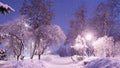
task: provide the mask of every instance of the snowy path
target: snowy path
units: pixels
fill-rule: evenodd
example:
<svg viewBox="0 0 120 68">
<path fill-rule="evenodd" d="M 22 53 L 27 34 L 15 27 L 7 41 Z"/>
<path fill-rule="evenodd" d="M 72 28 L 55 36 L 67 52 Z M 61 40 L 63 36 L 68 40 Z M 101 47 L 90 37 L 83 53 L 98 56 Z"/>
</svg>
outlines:
<svg viewBox="0 0 120 68">
<path fill-rule="evenodd" d="M 40 61 L 37 59 L 36 58 L 32 60 L 28 59 L 26 59 L 23 61 L 6 61 L 8 62 L 4 61 L 2 62 L 1 60 L 0 67 L 1 68 L 83 68 L 79 66 L 82 66 L 80 65 L 79 64 L 72 61 L 70 57 L 63 57 L 48 55 L 50 56 L 44 56 Z"/>
<path fill-rule="evenodd" d="M 55 64 L 47 63 L 43 63 L 45 64 L 45 68 L 78 68 L 79 67 L 78 64 L 65 64 L 63 65 L 59 64 Z"/>
<path fill-rule="evenodd" d="M 49 60 L 45 60 L 45 58 L 43 59 L 43 63 L 45 66 L 45 68 L 81 68 L 83 67 L 79 67 L 81 66 L 79 64 L 72 61 L 70 57 L 64 58 L 65 57 L 60 58 L 62 57 L 56 57 L 52 56 L 54 57 L 49 58 Z M 47 56 L 46 59 L 48 59 Z"/>
<path fill-rule="evenodd" d="M 78 62 L 73 62 L 70 57 L 61 57 L 53 55 L 49 55 L 45 56 L 47 55 L 43 56 L 41 60 L 39 60 L 36 58 L 32 60 L 30 59 L 26 59 L 22 61 L 14 61 L 16 60 L 8 61 L 0 61 L 0 68 L 116 68 L 120 68 L 120 61 L 119 57 L 117 58 L 112 59 L 114 58 L 103 58 L 93 57 L 85 58 L 85 60 Z M 88 62 L 89 63 L 85 66 L 87 67 L 85 67 L 84 62 Z"/>
</svg>

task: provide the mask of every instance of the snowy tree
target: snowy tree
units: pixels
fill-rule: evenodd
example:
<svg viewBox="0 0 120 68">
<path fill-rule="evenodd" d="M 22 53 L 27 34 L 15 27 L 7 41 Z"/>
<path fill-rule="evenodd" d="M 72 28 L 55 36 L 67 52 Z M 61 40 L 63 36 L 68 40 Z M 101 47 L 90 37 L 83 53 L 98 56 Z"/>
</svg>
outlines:
<svg viewBox="0 0 120 68">
<path fill-rule="evenodd" d="M 120 1 L 118 0 L 109 0 L 108 3 L 100 3 L 97 7 L 96 12 L 95 10 L 95 14 L 93 18 L 94 19 L 93 22 L 94 25 L 93 26 L 97 33 L 97 37 L 101 37 L 107 35 L 107 36 L 111 36 L 115 39 L 112 41 L 111 42 L 115 44 L 108 45 L 111 47 L 112 45 L 112 48 L 111 53 L 113 57 L 115 53 L 115 51 L 114 51 L 116 47 L 115 48 L 116 44 L 115 46 L 116 40 L 118 40 L 120 38 L 119 35 L 120 37 L 119 33 L 119 29 L 117 23 L 119 22 L 118 15 L 119 17 L 119 12 L 120 8 L 119 10 Z"/>
<path fill-rule="evenodd" d="M 120 10 L 119 5 L 120 7 L 120 1 L 118 0 L 108 0 L 107 3 L 101 3 L 98 5 L 96 11 L 95 9 L 95 14 L 93 18 L 94 19 L 93 22 L 94 25 L 92 26 L 96 28 L 93 29 L 97 30 L 98 34 L 97 35 L 98 37 L 106 35 L 109 36 L 115 36 L 116 32 L 119 33 L 119 32 L 115 30 L 117 29 L 115 29 L 118 24 L 117 23 L 119 22 Z"/>
<path fill-rule="evenodd" d="M 82 35 L 83 32 L 86 28 L 86 24 L 87 26 L 86 21 L 87 23 L 86 14 L 86 8 L 84 4 L 79 7 L 81 8 L 77 8 L 79 9 L 75 12 L 75 18 L 76 16 L 75 22 L 78 30 L 78 34 L 81 35 Z"/>
<path fill-rule="evenodd" d="M 112 30 L 110 34 L 112 35 L 110 36 L 113 36 L 115 40 L 115 42 L 119 40 L 120 40 L 119 26 L 120 24 L 119 25 L 120 19 L 119 21 L 120 11 L 120 0 L 108 0 L 108 4 L 111 15 L 112 20 L 115 24 L 114 29 Z"/>
<path fill-rule="evenodd" d="M 71 20 L 70 22 L 70 26 L 69 31 L 67 36 L 66 43 L 64 44 L 69 45 L 70 45 L 70 46 L 74 44 L 75 40 L 76 39 L 78 35 L 82 35 L 82 31 L 84 31 L 85 27 L 86 20 L 85 22 L 86 18 L 85 16 L 86 12 L 86 9 L 84 5 L 81 5 L 80 9 L 79 7 L 78 9 L 75 13 L 75 19 Z"/>
<path fill-rule="evenodd" d="M 104 36 L 104 37 L 97 38 L 99 39 L 97 40 L 94 42 L 93 41 L 93 46 L 95 50 L 95 55 L 101 57 L 110 57 L 114 56 L 114 47 L 113 49 L 114 43 L 114 39 L 111 37 Z"/>
<path fill-rule="evenodd" d="M 86 9 L 84 4 L 82 4 L 78 9 L 77 11 L 76 9 L 75 15 L 74 13 L 75 17 L 74 19 L 70 21 L 70 26 L 69 30 L 66 41 L 65 45 L 69 45 L 70 46 L 74 45 L 75 41 L 75 40 L 79 34 L 80 35 L 83 36 L 83 33 L 86 27 L 86 20 L 87 22 L 86 15 Z M 76 50 L 75 52 L 72 48 L 70 52 L 73 54 L 75 54 Z"/>
<path fill-rule="evenodd" d="M 16 11 L 14 9 L 6 4 L 3 4 L 1 1 L 0 3 L 0 12 L 3 14 L 9 13 L 11 11 Z"/>
<path fill-rule="evenodd" d="M 32 41 L 34 42 L 32 44 L 36 44 L 34 46 L 32 45 L 30 46 L 33 46 L 34 49 L 33 48 L 33 52 L 31 56 L 32 59 L 36 50 L 36 48 L 40 48 L 38 49 L 37 49 L 39 53 L 39 55 L 43 54 L 44 50 L 47 48 L 48 47 L 43 45 L 47 45 L 44 39 L 44 42 L 42 38 L 41 40 L 41 37 L 45 37 L 44 34 L 43 34 L 39 32 L 39 28 L 44 29 L 46 28 L 42 26 L 49 25 L 51 24 L 51 21 L 53 17 L 53 12 L 51 8 L 52 4 L 52 2 L 51 1 L 43 0 L 24 0 L 22 8 L 20 9 L 21 15 L 25 15 L 27 19 L 28 18 L 30 20 L 29 23 L 28 23 L 31 28 L 31 31 L 29 31 L 33 33 L 33 35 L 34 39 Z M 40 60 L 40 55 L 39 58 Z M 40 31 L 42 31 L 41 29 Z M 45 35 L 47 35 L 46 33 Z M 43 50 L 41 50 L 42 48 Z M 40 53 L 41 51 L 42 53 Z"/>
<path fill-rule="evenodd" d="M 8 52 L 12 52 L 13 53 L 8 53 L 13 55 L 16 56 L 17 56 L 17 60 L 19 60 L 19 59 L 22 54 L 24 47 L 24 33 L 25 29 L 24 22 L 25 24 L 27 20 L 23 17 L 21 17 L 16 20 L 8 23 L 4 25 L 3 26 L 1 30 L 1 35 L 3 36 L 5 40 L 8 44 L 4 44 L 7 46 L 8 50 Z"/>
<path fill-rule="evenodd" d="M 20 11 L 22 16 L 23 15 L 25 15 L 28 19 L 29 17 L 30 23 L 29 21 L 30 26 L 31 26 L 35 29 L 36 29 L 40 26 L 43 25 L 47 25 L 51 24 L 51 21 L 53 17 L 53 11 L 51 9 L 52 2 L 51 1 L 43 0 L 24 0 L 23 5 Z"/>
<path fill-rule="evenodd" d="M 60 27 L 56 25 L 45 25 L 41 26 L 37 29 L 36 29 L 34 33 L 35 39 L 34 37 L 35 43 L 33 44 L 35 44 L 33 48 L 34 48 L 33 51 L 32 55 L 31 56 L 31 60 L 35 54 L 35 51 L 37 51 L 39 59 L 40 59 L 40 57 L 45 51 L 48 46 L 53 45 L 57 45 L 63 43 L 65 42 L 63 41 L 67 38 L 66 37 Z"/>
<path fill-rule="evenodd" d="M 94 25 L 93 26 L 97 32 L 97 36 L 100 37 L 105 35 L 109 36 L 111 30 L 112 30 L 115 23 L 114 23 L 112 18 L 111 15 L 109 8 L 107 5 L 108 4 L 100 3 L 97 7 L 97 9 L 96 9 L 94 17 L 93 16 L 94 22 L 93 20 Z M 98 28 L 98 26 L 99 26 L 99 27 Z"/>
<path fill-rule="evenodd" d="M 119 9 L 120 5 L 120 0 L 108 0 L 108 4 L 110 12 L 111 12 L 111 16 L 114 20 L 116 22 L 115 20 L 118 20 L 120 18 L 116 18 L 120 16 L 120 7 Z"/>
<path fill-rule="evenodd" d="M 82 56 L 87 56 L 86 49 L 88 48 L 86 42 L 84 38 L 82 38 L 79 34 L 75 40 L 75 42 L 73 46 L 71 46 L 75 51 L 76 49 L 76 54 Z"/>
<path fill-rule="evenodd" d="M 71 20 L 70 23 L 70 25 L 67 37 L 65 44 L 66 45 L 73 45 L 74 42 L 77 35 L 77 32 L 74 32 L 78 29 L 74 27 L 76 27 L 76 22 L 75 24 L 73 20 Z"/>
</svg>

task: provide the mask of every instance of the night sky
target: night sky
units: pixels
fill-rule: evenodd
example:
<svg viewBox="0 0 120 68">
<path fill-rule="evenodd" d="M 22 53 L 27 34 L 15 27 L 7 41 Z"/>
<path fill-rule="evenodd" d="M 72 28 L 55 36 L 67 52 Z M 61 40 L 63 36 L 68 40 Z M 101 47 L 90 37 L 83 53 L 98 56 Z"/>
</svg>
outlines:
<svg viewBox="0 0 120 68">
<path fill-rule="evenodd" d="M 80 5 L 80 4 L 84 2 L 86 5 L 88 13 L 88 15 L 87 13 L 88 17 L 92 15 L 90 14 L 93 14 L 93 9 L 95 9 L 95 7 L 96 7 L 98 3 L 105 1 L 106 0 L 52 0 L 54 3 L 52 8 L 53 8 L 55 15 L 54 19 L 53 19 L 52 23 L 55 24 L 59 25 L 65 32 L 66 33 L 68 29 L 69 25 L 68 24 L 70 20 L 71 19 L 75 16 L 73 15 L 76 10 Z M 18 17 L 19 15 L 20 17 L 19 9 L 20 11 L 20 8 L 22 5 L 23 0 L 0 0 L 0 2 L 2 2 L 9 5 L 10 6 L 14 9 L 15 9 L 15 12 L 11 12 L 11 13 L 4 16 L 5 15 L 0 14 L 0 22 L 1 24 L 6 22 L 11 21 Z"/>
</svg>

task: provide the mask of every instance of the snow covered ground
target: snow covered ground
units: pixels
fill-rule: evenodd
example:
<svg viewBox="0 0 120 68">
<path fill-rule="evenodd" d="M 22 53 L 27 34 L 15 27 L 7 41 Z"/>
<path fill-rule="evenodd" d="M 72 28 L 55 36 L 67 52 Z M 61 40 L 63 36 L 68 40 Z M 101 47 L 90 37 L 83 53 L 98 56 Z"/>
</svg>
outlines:
<svg viewBox="0 0 120 68">
<path fill-rule="evenodd" d="M 120 61 L 113 59 L 107 58 L 103 58 L 101 59 L 97 59 L 92 61 L 85 66 L 85 68 L 120 68 Z"/>
<path fill-rule="evenodd" d="M 54 55 L 44 55 L 40 61 L 35 58 L 36 59 L 30 60 L 32 59 L 27 59 L 20 61 L 10 60 L 12 61 L 0 61 L 0 68 L 120 68 L 120 62 L 119 58 L 117 59 L 111 58 L 113 59 L 109 58 L 100 58 L 94 57 L 86 58 L 82 61 L 78 61 L 74 62 L 71 60 L 71 57 L 61 57 Z"/>
</svg>

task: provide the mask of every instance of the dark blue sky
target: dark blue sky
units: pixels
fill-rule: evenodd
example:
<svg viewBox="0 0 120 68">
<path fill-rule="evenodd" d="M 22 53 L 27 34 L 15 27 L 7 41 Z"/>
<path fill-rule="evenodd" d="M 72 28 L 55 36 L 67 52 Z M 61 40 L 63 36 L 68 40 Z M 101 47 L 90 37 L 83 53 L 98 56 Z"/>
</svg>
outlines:
<svg viewBox="0 0 120 68">
<path fill-rule="evenodd" d="M 73 15 L 75 11 L 80 5 L 83 1 L 85 3 L 88 10 L 87 9 L 88 13 L 88 16 L 91 16 L 92 13 L 94 8 L 98 5 L 97 4 L 103 1 L 106 1 L 104 0 L 51 0 L 54 2 L 53 7 L 55 15 L 54 19 L 53 19 L 52 23 L 57 24 L 60 26 L 61 26 L 62 29 L 66 32 L 68 28 L 69 25 L 68 24 L 70 19 L 73 18 Z M 8 21 L 11 21 L 18 17 L 20 14 L 19 15 L 19 10 L 22 5 L 22 1 L 24 0 L 0 0 L 0 2 L 1 2 L 5 3 L 9 5 L 15 9 L 15 12 L 13 12 L 9 14 L 8 14 L 5 16 L 1 14 L 0 15 L 0 23 L 4 23 Z"/>
</svg>

